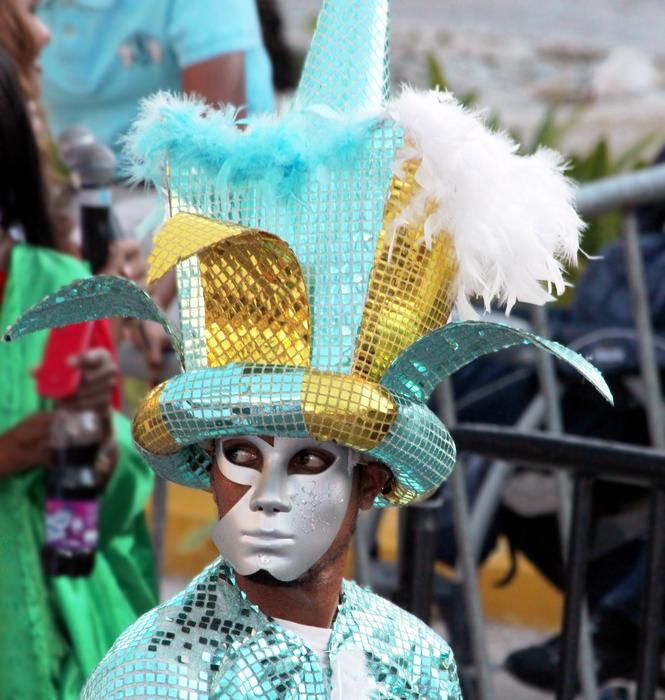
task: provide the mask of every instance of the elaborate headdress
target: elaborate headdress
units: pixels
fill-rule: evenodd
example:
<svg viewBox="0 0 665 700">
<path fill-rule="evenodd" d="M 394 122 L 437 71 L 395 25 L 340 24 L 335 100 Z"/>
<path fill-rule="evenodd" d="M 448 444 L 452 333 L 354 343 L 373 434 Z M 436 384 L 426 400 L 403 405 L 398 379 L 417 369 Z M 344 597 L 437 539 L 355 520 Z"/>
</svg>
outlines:
<svg viewBox="0 0 665 700">
<path fill-rule="evenodd" d="M 497 298 L 509 307 L 517 300 L 541 304 L 564 287 L 559 260 L 575 256 L 582 225 L 572 206 L 572 188 L 563 176 L 560 157 L 547 149 L 521 158 L 509 138 L 486 129 L 480 116 L 466 111 L 448 93 L 404 91 L 388 102 L 388 0 L 326 0 L 295 99 L 282 118 L 265 117 L 238 124 L 232 111 L 213 111 L 199 101 L 160 94 L 146 101 L 128 143 L 135 176 L 167 189 L 171 216 L 156 238 L 148 273 L 153 281 L 175 267 L 178 280 L 181 328 L 175 332 L 143 291 L 124 279 L 99 277 L 76 282 L 32 308 L 7 331 L 8 340 L 41 328 L 107 316 L 133 316 L 162 322 L 171 335 L 185 371 L 154 389 L 144 400 L 134 420 L 135 441 L 158 473 L 181 484 L 209 489 L 208 456 L 198 445 L 210 439 L 237 434 L 264 434 L 338 441 L 388 465 L 394 478 L 376 504 L 407 503 L 426 496 L 445 480 L 455 463 L 455 447 L 444 426 L 425 404 L 440 380 L 481 355 L 514 345 L 531 342 L 575 366 L 609 400 L 611 393 L 598 371 L 580 356 L 558 344 L 505 325 L 478 321 L 449 322 L 454 307 L 463 319 L 472 313 L 468 297 Z"/>
</svg>

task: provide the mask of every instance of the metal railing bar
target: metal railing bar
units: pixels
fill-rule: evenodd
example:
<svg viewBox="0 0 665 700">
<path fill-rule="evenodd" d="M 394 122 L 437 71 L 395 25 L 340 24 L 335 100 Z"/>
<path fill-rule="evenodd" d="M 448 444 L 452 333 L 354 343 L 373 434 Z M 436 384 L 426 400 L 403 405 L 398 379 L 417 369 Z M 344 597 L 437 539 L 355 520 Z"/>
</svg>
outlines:
<svg viewBox="0 0 665 700">
<path fill-rule="evenodd" d="M 501 459 L 544 468 L 560 468 L 575 472 L 585 472 L 603 480 L 618 481 L 643 485 L 665 485 L 665 450 L 629 445 L 624 443 L 567 435 L 569 434 L 553 435 L 535 431 L 520 431 L 502 426 L 465 423 L 453 427 L 450 431 L 459 451 L 467 451 L 496 459 Z"/>
<path fill-rule="evenodd" d="M 568 547 L 568 558 L 566 563 L 565 586 L 566 595 L 564 601 L 563 626 L 560 644 L 560 663 L 556 697 L 560 700 L 573 700 L 576 694 L 580 620 L 583 611 L 592 514 L 593 477 L 586 475 L 577 475 L 574 480 L 572 517 Z"/>
<path fill-rule="evenodd" d="M 474 561 L 478 561 L 484 540 L 501 500 L 501 487 L 506 479 L 514 469 L 514 465 L 505 461 L 495 461 L 491 466 L 479 490 L 474 504 L 470 514 L 470 526 L 469 535 L 472 540 L 472 548 Z M 542 420 L 544 412 L 544 397 L 537 395 L 529 404 L 516 423 L 517 429 L 528 430 L 537 427 Z"/>
<path fill-rule="evenodd" d="M 660 636 L 663 617 L 664 590 L 663 581 L 663 572 L 665 568 L 665 488 L 661 487 L 654 490 L 651 495 L 649 538 L 647 570 L 645 585 L 645 603 L 640 624 L 641 631 L 638 660 L 638 683 L 637 700 L 652 700 L 656 694 L 660 664 Z"/>
<path fill-rule="evenodd" d="M 625 226 L 624 230 L 626 269 L 637 336 L 640 371 L 644 385 L 647 417 L 651 442 L 656 447 L 665 448 L 665 417 L 663 409 L 663 398 L 658 364 L 655 349 L 655 342 L 648 295 L 646 287 L 644 268 L 639 242 L 639 235 L 635 213 L 630 213 L 625 216 Z"/>
<path fill-rule="evenodd" d="M 644 204 L 660 200 L 665 200 L 665 164 L 647 168 L 634 173 L 606 178 L 584 185 L 578 189 L 576 200 L 576 207 L 581 217 L 586 218 L 621 209 L 629 209 Z"/>
<path fill-rule="evenodd" d="M 401 510 L 399 522 L 400 531 L 399 538 L 399 603 L 426 623 L 430 624 L 434 585 L 434 562 L 436 558 L 436 538 L 438 530 L 438 512 L 443 504 L 443 499 L 440 495 Z"/>
<path fill-rule="evenodd" d="M 564 429 L 555 364 L 553 356 L 542 350 L 538 352 L 537 371 L 541 390 L 545 398 L 545 420 L 548 432 L 552 434 L 562 434 Z M 583 694 L 586 700 L 596 700 L 598 696 L 598 689 L 595 672 L 595 658 L 591 635 L 591 631 L 587 606 L 583 601 L 580 605 L 581 622 L 578 666 Z M 562 547 L 562 560 L 567 563 L 569 552 L 567 548 L 571 538 L 571 524 L 573 515 L 570 503 L 573 489 L 570 476 L 561 470 L 556 470 L 556 479 L 558 495 L 557 514 Z M 530 313 L 535 332 L 542 337 L 550 337 L 545 309 L 541 306 L 535 306 Z M 565 627 L 562 619 L 562 634 Z"/>
<path fill-rule="evenodd" d="M 468 536 L 470 524 L 469 511 L 464 474 L 459 460 L 450 478 L 453 495 L 452 502 L 452 511 L 457 552 L 457 564 L 459 573 L 464 584 L 462 592 L 466 609 L 471 646 L 476 674 L 478 695 L 481 700 L 493 700 L 495 696 L 487 645 L 476 565 L 471 540 Z M 452 382 L 448 379 L 442 382 L 436 390 L 436 401 L 440 418 L 449 429 L 456 423 L 456 415 Z"/>
</svg>

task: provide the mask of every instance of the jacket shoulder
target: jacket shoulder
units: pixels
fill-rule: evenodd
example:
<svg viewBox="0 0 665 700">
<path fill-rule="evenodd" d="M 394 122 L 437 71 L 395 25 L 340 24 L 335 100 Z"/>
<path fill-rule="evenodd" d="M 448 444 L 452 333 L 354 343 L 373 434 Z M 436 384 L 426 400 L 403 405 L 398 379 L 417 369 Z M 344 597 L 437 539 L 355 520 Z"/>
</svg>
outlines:
<svg viewBox="0 0 665 700">
<path fill-rule="evenodd" d="M 155 674 L 177 663 L 177 659 L 170 654 L 168 648 L 163 648 L 160 643 L 162 638 L 167 638 L 165 634 L 157 636 L 161 630 L 165 614 L 164 608 L 157 607 L 146 613 L 135 622 L 120 636 L 89 678 L 80 696 L 80 700 L 119 700 L 128 696 L 126 690 L 141 687 L 145 698 L 157 697 L 157 687 L 150 693 L 150 674 Z"/>
<path fill-rule="evenodd" d="M 207 684 L 202 681 L 201 674 L 210 660 L 198 651 L 204 640 L 204 632 L 191 622 L 190 613 L 195 608 L 198 612 L 197 597 L 201 596 L 200 591 L 209 587 L 216 568 L 214 563 L 196 577 L 189 585 L 168 601 L 145 613 L 122 634 L 96 668 L 84 688 L 79 700 L 118 700 L 139 695 L 146 700 L 164 697 L 164 688 L 195 688 L 207 692 Z M 190 652 L 196 645 L 196 653 Z M 211 645 L 210 652 L 215 652 Z"/>
<path fill-rule="evenodd" d="M 377 620 L 382 620 L 382 625 L 387 632 L 400 635 L 405 632 L 410 635 L 417 645 L 426 645 L 433 648 L 439 648 L 443 651 L 449 651 L 450 647 L 444 639 L 420 619 L 386 599 L 352 582 L 345 581 L 345 595 L 349 597 L 355 614 L 367 615 Z"/>
</svg>

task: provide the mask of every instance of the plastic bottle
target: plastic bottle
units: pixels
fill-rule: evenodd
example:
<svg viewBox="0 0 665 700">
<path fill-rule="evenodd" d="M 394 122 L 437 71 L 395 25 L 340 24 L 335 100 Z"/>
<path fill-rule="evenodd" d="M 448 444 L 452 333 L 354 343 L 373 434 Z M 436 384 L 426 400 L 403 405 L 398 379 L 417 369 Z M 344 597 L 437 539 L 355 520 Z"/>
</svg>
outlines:
<svg viewBox="0 0 665 700">
<path fill-rule="evenodd" d="M 43 551 L 43 562 L 46 573 L 53 576 L 62 575 L 73 577 L 89 575 L 93 568 L 98 539 L 98 481 L 94 466 L 101 442 L 101 428 L 97 414 L 90 411 L 75 411 L 60 409 L 56 411 L 51 432 L 51 447 L 53 455 L 53 467 L 48 471 L 45 513 L 46 536 Z"/>
</svg>

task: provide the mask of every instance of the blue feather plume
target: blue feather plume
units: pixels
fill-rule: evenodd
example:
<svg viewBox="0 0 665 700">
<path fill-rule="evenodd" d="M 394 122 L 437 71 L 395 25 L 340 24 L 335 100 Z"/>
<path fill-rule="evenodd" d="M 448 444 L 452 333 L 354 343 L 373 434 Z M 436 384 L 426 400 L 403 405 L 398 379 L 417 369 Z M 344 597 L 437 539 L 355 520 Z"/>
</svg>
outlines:
<svg viewBox="0 0 665 700">
<path fill-rule="evenodd" d="M 127 172 L 132 181 L 150 181 L 162 188 L 167 161 L 172 171 L 187 171 L 193 168 L 213 179 L 219 190 L 252 184 L 269 195 L 285 198 L 297 193 L 319 169 L 333 164 L 337 167 L 352 160 L 380 121 L 377 117 L 346 117 L 328 108 L 293 110 L 280 117 L 268 116 L 239 120 L 235 108 L 214 109 L 199 99 L 160 92 L 142 102 L 139 115 L 125 141 L 124 149 L 128 162 Z"/>
</svg>

